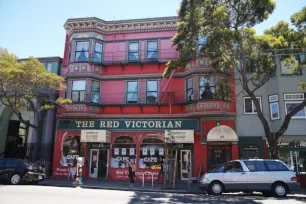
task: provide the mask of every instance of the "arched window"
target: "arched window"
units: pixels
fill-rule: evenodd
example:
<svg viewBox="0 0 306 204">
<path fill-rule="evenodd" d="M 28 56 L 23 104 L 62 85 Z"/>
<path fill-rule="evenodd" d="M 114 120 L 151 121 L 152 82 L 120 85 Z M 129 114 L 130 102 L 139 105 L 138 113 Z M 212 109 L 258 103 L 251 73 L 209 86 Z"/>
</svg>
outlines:
<svg viewBox="0 0 306 204">
<path fill-rule="evenodd" d="M 257 146 L 253 145 L 248 145 L 244 147 L 243 150 L 243 158 L 248 159 L 255 159 L 259 158 L 259 148 Z"/>
<path fill-rule="evenodd" d="M 165 143 L 162 139 L 157 136 L 149 136 L 145 138 L 144 138 L 140 147 L 139 167 L 139 168 L 148 169 L 160 169 L 160 161 L 159 163 L 160 158 L 164 158 L 165 147 Z"/>
<path fill-rule="evenodd" d="M 126 168 L 127 166 L 125 162 L 127 161 L 127 160 L 131 162 L 133 160 L 136 164 L 136 145 L 133 139 L 134 138 L 132 138 L 128 136 L 121 136 L 117 138 L 116 138 L 112 147 L 112 156 L 111 167 L 114 168 Z"/>
</svg>

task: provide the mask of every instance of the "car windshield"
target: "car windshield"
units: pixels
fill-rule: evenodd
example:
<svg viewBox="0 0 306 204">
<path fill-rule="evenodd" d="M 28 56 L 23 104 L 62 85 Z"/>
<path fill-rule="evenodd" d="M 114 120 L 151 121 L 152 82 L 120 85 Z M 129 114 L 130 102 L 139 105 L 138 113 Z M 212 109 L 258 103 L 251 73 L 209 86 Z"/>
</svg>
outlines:
<svg viewBox="0 0 306 204">
<path fill-rule="evenodd" d="M 224 164 L 221 165 L 215 168 L 208 172 L 210 173 L 223 172 L 224 170 Z"/>
</svg>

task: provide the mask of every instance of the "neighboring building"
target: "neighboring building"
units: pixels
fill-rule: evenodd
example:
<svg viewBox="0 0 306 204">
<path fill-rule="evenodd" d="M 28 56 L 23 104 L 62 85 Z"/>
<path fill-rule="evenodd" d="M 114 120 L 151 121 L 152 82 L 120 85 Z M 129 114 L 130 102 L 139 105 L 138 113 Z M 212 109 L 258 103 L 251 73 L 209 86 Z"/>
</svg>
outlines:
<svg viewBox="0 0 306 204">
<path fill-rule="evenodd" d="M 36 135 L 35 131 L 31 128 L 26 128 L 24 124 L 20 122 L 16 114 L 13 113 L 11 109 L 0 103 L 0 158 L 3 157 L 28 158 L 30 157 L 30 153 L 34 147 L 34 143 L 36 142 Z M 55 117 L 56 111 L 55 109 L 49 111 L 45 120 L 43 133 L 42 138 L 43 148 L 49 149 L 45 151 L 43 155 L 45 158 L 48 156 L 50 162 L 52 157 L 53 156 L 46 155 L 45 153 L 51 151 L 52 153 L 52 145 L 51 145 L 54 141 Z M 62 64 L 62 59 L 59 57 L 47 57 L 45 58 L 37 58 L 46 68 L 47 71 L 57 74 L 60 74 Z M 29 109 L 31 108 L 26 108 L 22 112 L 23 117 L 26 121 L 30 121 L 33 125 L 35 123 L 34 112 Z M 55 93 L 50 95 L 54 100 L 57 97 Z M 25 59 L 20 59 L 19 61 L 27 60 Z M 50 165 L 46 163 L 46 167 Z"/>
<path fill-rule="evenodd" d="M 301 71 L 301 75 L 293 75 L 291 67 L 285 66 L 285 61 L 277 55 L 275 55 L 274 60 L 277 70 L 271 80 L 266 84 L 255 92 L 260 102 L 262 109 L 264 115 L 268 121 L 272 131 L 278 131 L 287 113 L 293 108 L 305 99 L 305 93 L 298 90 L 300 82 L 306 81 L 306 75 Z M 269 156 L 266 139 L 262 125 L 256 113 L 256 110 L 250 98 L 240 94 L 237 99 L 237 115 L 236 120 L 237 126 L 237 133 L 239 137 L 239 145 L 240 157 L 247 158 L 263 158 Z M 306 107 L 300 111 L 292 118 L 288 129 L 279 140 L 280 152 L 280 159 L 287 163 L 290 167 L 299 173 L 306 174 Z M 240 93 L 242 89 L 240 83 L 236 82 L 236 93 Z M 303 60 L 304 56 L 300 55 L 296 56 L 299 61 Z M 255 67 L 254 69 L 247 69 L 250 73 L 255 71 Z"/>
<path fill-rule="evenodd" d="M 178 178 L 184 180 L 188 179 L 188 167 L 191 167 L 193 177 L 203 174 L 217 165 L 232 159 L 238 159 L 238 138 L 235 132 L 235 115 L 236 107 L 234 102 L 224 100 L 216 97 L 216 90 L 223 89 L 216 84 L 221 79 L 228 79 L 230 96 L 235 96 L 233 74 L 211 74 L 212 68 L 209 64 L 209 59 L 200 56 L 190 61 L 186 67 L 171 73 L 169 79 L 163 79 L 162 74 L 168 61 L 178 57 L 176 50 L 172 45 L 171 39 L 176 33 L 176 17 L 157 18 L 111 21 L 106 21 L 96 18 L 84 18 L 68 19 L 64 26 L 67 31 L 62 73 L 67 78 L 67 90 L 60 95 L 72 99 L 73 103 L 59 109 L 57 115 L 56 142 L 54 151 L 53 172 L 53 177 L 67 177 L 73 170 L 75 159 L 79 156 L 84 157 L 83 177 L 95 178 L 100 177 L 112 180 L 128 180 L 126 168 L 123 160 L 130 159 L 135 159 L 138 168 L 137 175 L 145 171 L 146 179 L 151 179 L 150 172 L 154 174 L 155 180 L 159 171 L 158 159 L 167 153 L 168 134 L 174 135 L 175 143 L 180 143 L 178 153 Z M 139 175 L 135 179 L 142 179 Z"/>
</svg>

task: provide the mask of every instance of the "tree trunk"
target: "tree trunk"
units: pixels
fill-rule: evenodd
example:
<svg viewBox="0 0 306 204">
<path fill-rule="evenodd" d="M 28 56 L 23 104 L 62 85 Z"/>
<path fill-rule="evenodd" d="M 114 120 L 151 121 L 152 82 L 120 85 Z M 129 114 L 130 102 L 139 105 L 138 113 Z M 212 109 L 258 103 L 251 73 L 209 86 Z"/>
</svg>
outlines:
<svg viewBox="0 0 306 204">
<path fill-rule="evenodd" d="M 34 162 L 40 159 L 41 155 L 40 154 L 41 145 L 41 141 L 43 133 L 44 120 L 46 115 L 45 111 L 41 111 L 41 120 L 38 120 L 38 124 L 37 124 L 38 126 L 36 130 L 35 128 L 36 134 L 36 143 L 35 143 L 33 152 L 32 159 Z"/>
<path fill-rule="evenodd" d="M 270 157 L 273 159 L 279 159 L 278 144 L 278 138 L 275 137 L 275 133 L 273 133 L 273 136 L 268 139 L 269 147 Z"/>
</svg>

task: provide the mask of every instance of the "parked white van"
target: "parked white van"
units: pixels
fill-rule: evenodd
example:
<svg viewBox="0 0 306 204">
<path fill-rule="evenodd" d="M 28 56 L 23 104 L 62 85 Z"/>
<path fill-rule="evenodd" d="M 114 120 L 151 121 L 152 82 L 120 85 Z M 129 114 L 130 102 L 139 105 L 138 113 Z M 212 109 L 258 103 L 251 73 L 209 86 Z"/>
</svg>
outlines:
<svg viewBox="0 0 306 204">
<path fill-rule="evenodd" d="M 293 190 L 300 188 L 300 184 L 297 182 L 297 178 L 295 172 L 291 171 L 283 162 L 278 160 L 262 159 L 249 159 L 245 160 L 239 160 L 231 161 L 216 168 L 203 176 L 200 181 L 199 188 L 204 191 L 206 191 L 210 194 L 215 195 L 219 195 L 225 192 L 235 192 L 244 191 L 249 192 L 256 191 L 263 192 L 263 194 L 267 196 L 272 195 L 279 197 L 285 197 L 287 193 Z"/>
</svg>

